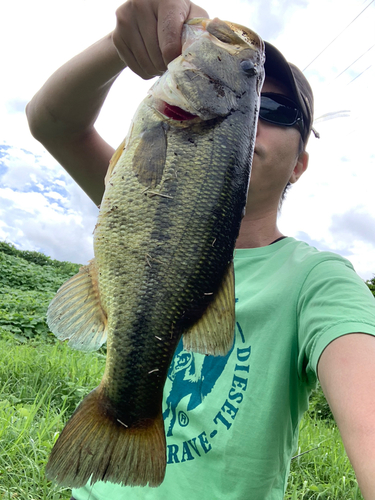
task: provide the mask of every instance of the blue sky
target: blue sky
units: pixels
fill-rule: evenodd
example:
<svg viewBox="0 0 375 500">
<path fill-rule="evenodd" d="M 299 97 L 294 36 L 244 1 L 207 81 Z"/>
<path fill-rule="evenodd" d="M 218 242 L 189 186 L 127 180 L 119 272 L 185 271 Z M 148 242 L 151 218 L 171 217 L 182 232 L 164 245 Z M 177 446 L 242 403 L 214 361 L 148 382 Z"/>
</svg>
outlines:
<svg viewBox="0 0 375 500">
<path fill-rule="evenodd" d="M 375 102 L 372 91 L 375 87 L 375 2 L 370 0 L 266 0 L 242 1 L 202 0 L 199 4 L 206 8 L 211 15 L 249 26 L 280 49 L 288 59 L 303 69 L 314 90 L 316 105 L 316 126 L 322 137 L 318 140 L 311 138 L 309 143 L 310 163 L 308 170 L 287 196 L 279 220 L 280 228 L 285 234 L 299 238 L 322 249 L 335 251 L 351 260 L 359 274 L 366 280 L 375 275 L 375 212 L 374 193 L 375 163 L 374 130 Z M 2 65 L 7 71 L 0 98 L 0 238 L 15 244 L 18 248 L 42 251 L 53 258 L 85 263 L 93 256 L 92 235 L 97 215 L 97 208 L 58 164 L 29 133 L 24 113 L 25 105 L 53 71 L 71 57 L 113 29 L 118 2 L 91 0 L 21 1 L 3 4 L 0 10 L 3 26 L 0 35 L 1 46 L 5 48 Z M 137 106 L 145 96 L 153 81 L 144 82 L 126 69 L 113 87 L 96 125 L 99 131 L 114 148 L 122 141 Z"/>
</svg>

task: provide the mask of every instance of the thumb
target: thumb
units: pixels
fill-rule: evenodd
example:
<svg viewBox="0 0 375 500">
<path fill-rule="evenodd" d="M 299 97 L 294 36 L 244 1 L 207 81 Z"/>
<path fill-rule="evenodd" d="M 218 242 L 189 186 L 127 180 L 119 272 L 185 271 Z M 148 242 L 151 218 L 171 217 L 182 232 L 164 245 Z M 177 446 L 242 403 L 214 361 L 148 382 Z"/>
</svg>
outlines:
<svg viewBox="0 0 375 500">
<path fill-rule="evenodd" d="M 190 11 L 188 16 L 185 20 L 194 18 L 196 17 L 209 18 L 209 15 L 206 10 L 197 5 L 192 2 L 191 1 Z"/>
</svg>

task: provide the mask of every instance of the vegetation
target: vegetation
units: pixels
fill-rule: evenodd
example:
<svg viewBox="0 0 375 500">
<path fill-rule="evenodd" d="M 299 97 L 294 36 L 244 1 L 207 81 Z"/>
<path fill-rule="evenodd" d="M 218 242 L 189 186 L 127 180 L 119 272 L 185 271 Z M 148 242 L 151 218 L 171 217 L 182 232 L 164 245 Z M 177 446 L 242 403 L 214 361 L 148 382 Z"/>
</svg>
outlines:
<svg viewBox="0 0 375 500">
<path fill-rule="evenodd" d="M 105 351 L 86 354 L 72 350 L 52 336 L 45 321 L 46 310 L 49 302 L 61 284 L 78 271 L 79 265 L 55 261 L 38 252 L 23 252 L 4 242 L 0 242 L 0 484 L 0 500 L 69 500 L 70 490 L 58 487 L 45 479 L 44 470 L 47 459 L 55 440 L 78 403 L 101 379 L 105 363 Z M 312 395 L 310 409 L 301 423 L 299 447 L 293 460 L 285 500 L 362 500 L 354 473 L 347 458 L 331 413 L 322 391 L 319 389 Z M 367 286 L 375 293 L 375 277 Z"/>
<path fill-rule="evenodd" d="M 370 280 L 366 281 L 366 283 L 370 290 L 374 296 L 375 297 L 375 276 Z"/>
<path fill-rule="evenodd" d="M 62 283 L 78 272 L 79 265 L 68 262 L 61 262 L 53 260 L 41 253 L 37 252 L 17 250 L 14 246 L 4 242 L 0 242 L 0 328 L 14 334 L 19 341 L 23 342 L 36 337 L 42 337 L 46 341 L 54 341 L 54 337 L 50 334 L 45 320 L 48 304 Z"/>
<path fill-rule="evenodd" d="M 284 500 L 363 500 L 353 469 L 348 459 L 338 430 L 321 388 L 318 388 L 311 398 L 309 411 L 305 415 L 301 422 L 298 449 L 295 456 L 292 460 L 287 490 Z"/>
<path fill-rule="evenodd" d="M 0 341 L 1 364 L 0 364 L 0 499 L 43 500 L 69 500 L 70 490 L 58 487 L 45 479 L 44 468 L 53 444 L 71 414 L 82 399 L 101 379 L 105 361 L 105 355 L 98 353 L 87 355 L 72 350 L 62 343 L 48 344 L 33 340 L 25 344 L 21 344 L 11 335 L 3 330 Z"/>
</svg>

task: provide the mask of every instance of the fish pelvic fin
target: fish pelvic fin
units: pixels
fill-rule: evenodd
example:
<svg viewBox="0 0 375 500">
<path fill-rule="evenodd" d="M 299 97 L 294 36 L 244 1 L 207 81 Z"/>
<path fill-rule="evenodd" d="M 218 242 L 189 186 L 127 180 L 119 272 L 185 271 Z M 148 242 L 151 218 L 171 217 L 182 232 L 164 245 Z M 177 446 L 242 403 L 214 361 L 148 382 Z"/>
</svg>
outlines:
<svg viewBox="0 0 375 500">
<path fill-rule="evenodd" d="M 95 258 L 86 266 L 82 266 L 78 273 L 61 286 L 48 308 L 47 315 L 47 322 L 49 327 L 56 337 L 62 340 L 69 340 L 68 345 L 75 349 L 85 351 L 92 351 L 100 348 L 107 338 L 107 318 L 100 301 L 100 295 L 98 287 L 98 281 Z"/>
<path fill-rule="evenodd" d="M 234 266 L 232 261 L 228 266 L 218 290 L 201 317 L 183 335 L 183 345 L 185 350 L 206 354 L 218 356 L 223 356 L 228 353 L 233 344 L 234 339 L 235 317 Z"/>
<path fill-rule="evenodd" d="M 59 485 L 71 488 L 79 488 L 90 482 L 104 481 L 131 486 L 159 486 L 164 479 L 166 464 L 166 446 L 163 420 L 161 410 L 156 419 L 148 419 L 143 421 L 135 427 L 127 427 L 126 423 L 115 417 L 110 402 L 101 392 L 99 386 L 82 401 L 65 427 L 55 444 L 50 455 L 46 468 L 46 475 L 49 480 L 56 481 Z"/>
</svg>

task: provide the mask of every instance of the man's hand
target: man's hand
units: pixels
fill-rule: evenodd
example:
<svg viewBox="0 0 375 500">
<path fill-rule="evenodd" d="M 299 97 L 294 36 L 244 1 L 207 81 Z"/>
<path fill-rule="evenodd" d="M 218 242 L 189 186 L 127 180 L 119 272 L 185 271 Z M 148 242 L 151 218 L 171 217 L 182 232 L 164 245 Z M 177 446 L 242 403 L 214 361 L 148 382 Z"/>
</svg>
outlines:
<svg viewBox="0 0 375 500">
<path fill-rule="evenodd" d="M 129 0 L 116 10 L 117 24 L 112 36 L 113 42 L 118 52 L 119 56 L 129 68 L 144 79 L 148 79 L 161 74 L 165 71 L 168 64 L 181 53 L 181 34 L 183 25 L 186 20 L 196 17 L 209 17 L 206 11 L 188 0 Z"/>
</svg>

